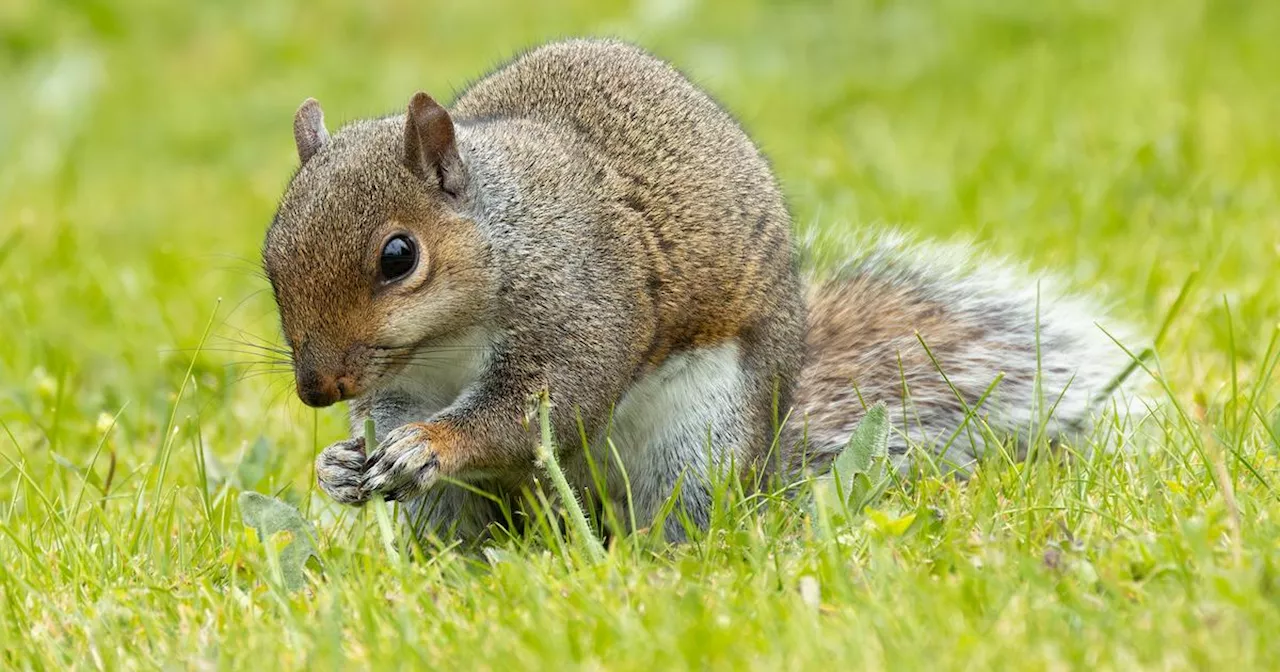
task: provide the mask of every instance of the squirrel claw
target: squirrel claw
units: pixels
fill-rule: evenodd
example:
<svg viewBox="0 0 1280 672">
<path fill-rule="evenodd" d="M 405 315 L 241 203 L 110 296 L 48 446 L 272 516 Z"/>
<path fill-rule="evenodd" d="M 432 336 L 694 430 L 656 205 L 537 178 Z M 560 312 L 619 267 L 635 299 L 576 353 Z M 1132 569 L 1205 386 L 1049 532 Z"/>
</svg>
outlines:
<svg viewBox="0 0 1280 672">
<path fill-rule="evenodd" d="M 376 450 L 369 454 L 364 464 L 363 489 L 366 493 L 380 493 L 389 501 L 407 501 L 421 496 L 436 480 L 439 468 L 439 458 L 431 446 L 425 426 L 421 423 L 411 423 L 392 430 Z"/>
</svg>

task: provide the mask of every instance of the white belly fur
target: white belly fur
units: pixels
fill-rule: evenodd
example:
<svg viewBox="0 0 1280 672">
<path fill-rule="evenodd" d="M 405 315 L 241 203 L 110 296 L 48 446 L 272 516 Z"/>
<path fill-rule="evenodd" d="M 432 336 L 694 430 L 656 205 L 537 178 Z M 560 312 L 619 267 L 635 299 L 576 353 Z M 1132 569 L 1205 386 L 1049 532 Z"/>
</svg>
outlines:
<svg viewBox="0 0 1280 672">
<path fill-rule="evenodd" d="M 736 445 L 712 445 L 711 435 L 736 434 L 743 382 L 737 341 L 730 341 L 715 346 L 677 354 L 636 383 L 616 406 L 610 430 L 595 442 L 594 457 L 598 468 L 606 465 L 608 498 L 625 504 L 627 484 L 618 468 L 619 457 L 625 467 L 638 524 L 642 525 L 669 497 L 676 482 L 684 475 L 682 493 L 697 481 L 704 482 L 713 464 L 725 464 Z M 606 438 L 611 439 L 617 455 L 610 449 Z"/>
</svg>

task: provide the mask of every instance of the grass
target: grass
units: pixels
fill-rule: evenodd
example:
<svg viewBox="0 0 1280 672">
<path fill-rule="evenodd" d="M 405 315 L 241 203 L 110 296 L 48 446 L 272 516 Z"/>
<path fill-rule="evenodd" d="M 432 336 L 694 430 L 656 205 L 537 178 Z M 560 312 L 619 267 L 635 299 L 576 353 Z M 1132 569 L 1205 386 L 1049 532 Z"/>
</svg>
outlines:
<svg viewBox="0 0 1280 672">
<path fill-rule="evenodd" d="M 1276 338 L 1280 309 L 1280 86 L 1271 71 L 1280 60 L 1280 4 L 1261 1 L 1131 0 L 1127 2 L 955 0 L 736 3 L 726 0 L 530 3 L 150 2 L 10 0 L 0 6 L 0 507 L 0 667 L 17 669 L 205 667 L 738 668 L 1274 669 L 1280 659 L 1280 427 Z M 726 102 L 772 157 L 802 229 L 822 235 L 890 223 L 933 238 L 966 238 L 1056 272 L 1114 302 L 1117 312 L 1164 340 L 1150 369 L 1136 373 L 1176 410 L 1142 450 L 1020 466 L 995 459 L 967 484 L 929 477 L 893 485 L 859 517 L 825 530 L 782 505 L 758 514 L 750 501 L 726 497 L 709 533 L 675 549 L 639 536 L 615 541 L 603 563 L 592 563 L 545 525 L 476 557 L 449 550 L 417 563 L 389 557 L 375 519 L 326 506 L 311 486 L 313 453 L 345 432 L 340 410 L 307 411 L 292 397 L 288 375 L 245 372 L 242 340 L 274 339 L 274 309 L 254 266 L 260 239 L 294 163 L 291 112 L 308 95 L 322 100 L 331 122 L 400 109 L 418 87 L 443 96 L 519 48 L 557 35 L 620 33 L 672 59 Z M 300 593 L 283 592 L 272 571 L 274 545 L 245 532 L 235 502 L 241 489 L 294 501 L 317 526 L 325 576 Z"/>
</svg>

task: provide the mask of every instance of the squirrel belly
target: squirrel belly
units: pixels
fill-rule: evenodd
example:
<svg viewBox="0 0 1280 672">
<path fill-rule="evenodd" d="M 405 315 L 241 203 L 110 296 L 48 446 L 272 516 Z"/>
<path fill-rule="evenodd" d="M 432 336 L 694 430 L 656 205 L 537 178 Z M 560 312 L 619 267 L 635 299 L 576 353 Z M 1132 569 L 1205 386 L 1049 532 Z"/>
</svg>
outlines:
<svg viewBox="0 0 1280 672">
<path fill-rule="evenodd" d="M 687 479 L 725 477 L 758 438 L 752 435 L 752 428 L 741 421 L 748 416 L 752 397 L 748 392 L 750 378 L 742 363 L 742 349 L 735 340 L 676 354 L 629 388 L 615 408 L 609 427 L 592 443 L 594 466 L 603 479 L 604 491 L 594 495 L 607 497 L 620 515 L 630 515 L 642 523 L 654 520 L 671 497 L 677 482 L 681 487 L 676 509 L 691 523 L 700 527 L 708 523 L 711 501 L 699 483 Z M 566 469 L 585 487 L 596 491 L 590 467 L 581 456 L 566 459 Z M 680 524 L 674 521 L 667 523 L 667 536 L 681 536 Z"/>
</svg>

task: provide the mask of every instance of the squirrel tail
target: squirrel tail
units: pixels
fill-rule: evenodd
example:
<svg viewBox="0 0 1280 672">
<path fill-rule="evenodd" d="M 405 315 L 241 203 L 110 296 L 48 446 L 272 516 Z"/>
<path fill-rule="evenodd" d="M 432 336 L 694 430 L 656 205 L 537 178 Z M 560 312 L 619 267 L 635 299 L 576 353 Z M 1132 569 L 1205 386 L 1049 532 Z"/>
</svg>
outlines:
<svg viewBox="0 0 1280 672">
<path fill-rule="evenodd" d="M 844 448 L 866 409 L 878 401 L 887 404 L 891 427 L 888 453 L 901 470 L 909 451 L 920 449 L 943 471 L 966 471 L 985 451 L 1012 446 L 1018 458 L 1024 457 L 1029 444 L 1045 439 L 1054 444 L 1088 432 L 1095 417 L 1111 407 L 1127 371 L 1132 372 L 1131 331 L 1109 319 L 1099 305 L 1081 296 L 1066 292 L 1051 278 L 1032 276 L 1006 262 L 977 256 L 965 245 L 920 245 L 891 230 L 859 243 L 854 254 L 831 278 L 810 285 L 806 362 L 797 383 L 797 411 L 787 423 L 795 449 L 785 459 L 792 474 L 823 471 Z"/>
</svg>

